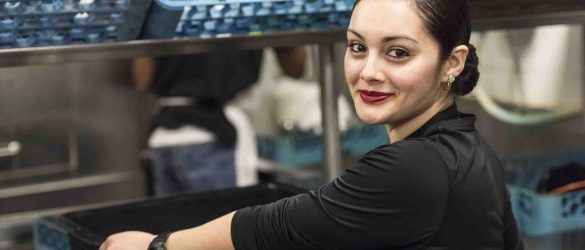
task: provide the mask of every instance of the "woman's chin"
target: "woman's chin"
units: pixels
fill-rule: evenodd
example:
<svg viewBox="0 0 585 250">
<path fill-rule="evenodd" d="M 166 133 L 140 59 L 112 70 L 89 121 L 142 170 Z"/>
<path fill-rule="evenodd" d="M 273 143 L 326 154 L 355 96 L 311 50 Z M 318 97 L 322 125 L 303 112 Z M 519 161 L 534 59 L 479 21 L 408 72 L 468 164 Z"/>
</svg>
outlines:
<svg viewBox="0 0 585 250">
<path fill-rule="evenodd" d="M 385 120 L 380 117 L 366 114 L 359 114 L 358 112 L 358 116 L 360 120 L 364 123 L 369 125 L 373 125 L 385 123 Z"/>
</svg>

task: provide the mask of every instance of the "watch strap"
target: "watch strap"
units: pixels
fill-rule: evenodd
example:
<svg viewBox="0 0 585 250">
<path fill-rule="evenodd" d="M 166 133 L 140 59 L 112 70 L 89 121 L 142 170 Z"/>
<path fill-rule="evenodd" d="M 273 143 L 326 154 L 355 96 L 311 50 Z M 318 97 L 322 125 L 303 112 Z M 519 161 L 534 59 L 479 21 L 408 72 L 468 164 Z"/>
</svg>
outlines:
<svg viewBox="0 0 585 250">
<path fill-rule="evenodd" d="M 148 250 L 167 250 L 166 246 L 166 242 L 168 238 L 172 232 L 165 232 L 158 234 L 151 242 L 149 245 Z"/>
</svg>

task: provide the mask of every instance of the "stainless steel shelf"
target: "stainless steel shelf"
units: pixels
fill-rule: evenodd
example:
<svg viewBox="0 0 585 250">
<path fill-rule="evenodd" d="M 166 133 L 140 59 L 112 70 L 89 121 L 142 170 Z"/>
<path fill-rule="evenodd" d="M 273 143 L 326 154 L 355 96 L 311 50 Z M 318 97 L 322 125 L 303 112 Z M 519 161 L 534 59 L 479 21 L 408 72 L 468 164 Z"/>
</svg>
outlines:
<svg viewBox="0 0 585 250">
<path fill-rule="evenodd" d="M 71 45 L 28 48 L 10 49 L 0 49 L 0 67 L 8 67 L 45 64 L 51 64 L 102 60 L 125 59 L 146 56 L 158 56 L 201 53 L 211 51 L 257 49 L 269 47 L 298 46 L 308 44 L 339 42 L 345 40 L 345 30 L 337 30 L 298 32 L 282 32 L 257 36 L 239 36 L 219 38 L 199 39 L 192 39 L 140 40 L 90 45 Z"/>
</svg>

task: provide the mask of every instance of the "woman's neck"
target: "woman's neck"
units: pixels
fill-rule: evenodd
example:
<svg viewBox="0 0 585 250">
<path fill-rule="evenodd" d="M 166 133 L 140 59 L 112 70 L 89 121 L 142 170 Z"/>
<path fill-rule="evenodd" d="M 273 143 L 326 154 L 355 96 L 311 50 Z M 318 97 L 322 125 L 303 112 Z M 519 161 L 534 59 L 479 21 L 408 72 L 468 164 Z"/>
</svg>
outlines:
<svg viewBox="0 0 585 250">
<path fill-rule="evenodd" d="M 454 101 L 452 98 L 445 98 L 444 101 L 436 102 L 429 108 L 423 112 L 416 116 L 398 125 L 392 126 L 386 123 L 386 129 L 391 143 L 394 143 L 404 139 L 413 133 L 420 128 L 433 117 L 438 113 L 444 110 L 453 105 Z"/>
</svg>

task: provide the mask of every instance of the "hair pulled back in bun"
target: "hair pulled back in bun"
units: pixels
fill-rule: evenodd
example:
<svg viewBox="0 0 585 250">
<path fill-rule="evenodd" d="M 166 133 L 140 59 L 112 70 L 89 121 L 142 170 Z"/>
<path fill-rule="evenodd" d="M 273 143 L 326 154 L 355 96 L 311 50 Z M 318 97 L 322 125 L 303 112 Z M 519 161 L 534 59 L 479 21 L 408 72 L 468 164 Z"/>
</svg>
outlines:
<svg viewBox="0 0 585 250">
<path fill-rule="evenodd" d="M 472 44 L 468 44 L 469 52 L 467 56 L 464 68 L 460 75 L 456 79 L 452 87 L 452 92 L 457 95 L 463 96 L 471 92 L 477 84 L 480 74 L 478 69 L 479 59 L 476 53 L 476 48 Z"/>
</svg>

